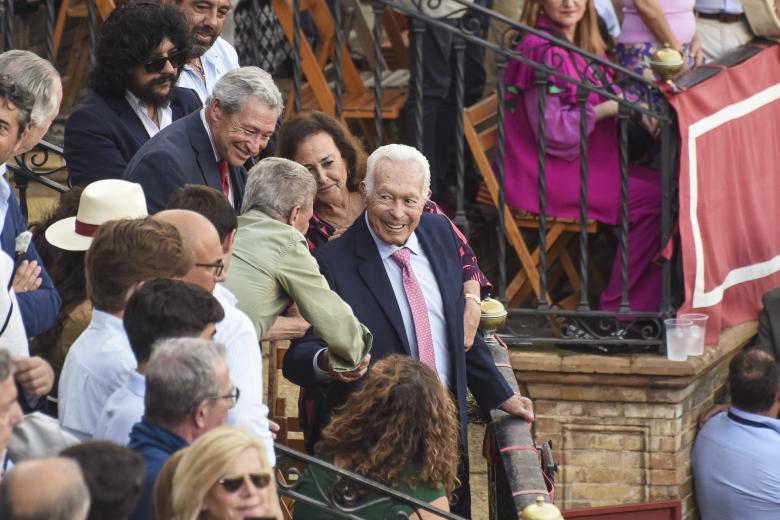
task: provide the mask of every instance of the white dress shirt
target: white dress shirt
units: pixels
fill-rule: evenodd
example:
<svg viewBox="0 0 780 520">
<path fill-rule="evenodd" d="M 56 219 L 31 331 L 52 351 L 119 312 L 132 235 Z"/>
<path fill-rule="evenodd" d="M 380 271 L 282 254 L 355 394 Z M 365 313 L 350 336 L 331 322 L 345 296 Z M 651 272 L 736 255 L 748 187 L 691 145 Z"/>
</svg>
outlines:
<svg viewBox="0 0 780 520">
<path fill-rule="evenodd" d="M 176 86 L 193 89 L 198 95 L 201 102 L 205 104 L 212 91 L 215 84 L 224 74 L 239 67 L 238 57 L 234 47 L 222 38 L 218 37 L 213 45 L 200 57 L 205 76 L 205 81 L 199 76 L 194 67 L 188 64 L 184 66 Z"/>
<path fill-rule="evenodd" d="M 4 223 L 9 205 L 8 201 L 11 194 L 11 188 L 6 178 L 6 174 L 8 170 L 6 164 L 2 163 L 0 166 L 0 223 Z"/>
<path fill-rule="evenodd" d="M 14 261 L 4 252 L 0 250 L 0 283 L 3 287 L 0 291 L 0 329 L 5 323 L 5 329 L 0 336 L 0 348 L 6 349 L 12 356 L 29 356 L 28 339 L 21 316 L 20 308 L 13 288 L 8 288 L 14 273 Z"/>
<path fill-rule="evenodd" d="M 60 378 L 59 387 L 59 417 L 62 428 L 84 441 L 93 437 L 99 416 L 107 401 L 114 391 L 124 384 L 130 373 L 136 369 L 136 362 L 120 318 L 94 308 L 89 326 L 76 340 L 68 351 Z"/>
<path fill-rule="evenodd" d="M 446 387 L 450 389 L 452 367 L 449 352 L 447 348 L 446 325 L 442 300 L 438 284 L 430 264 L 414 231 L 407 240 L 404 246 L 411 250 L 410 261 L 411 267 L 423 293 L 428 311 L 429 320 L 433 341 L 434 353 L 438 375 Z M 413 357 L 419 359 L 416 336 L 412 314 L 403 285 L 402 269 L 391 256 L 399 247 L 385 242 L 378 237 L 372 229 L 366 213 L 365 217 L 368 228 L 377 247 L 391 285 L 401 313 L 407 338 Z"/>
<path fill-rule="evenodd" d="M 128 90 L 125 90 L 125 98 L 131 107 L 140 120 L 150 138 L 156 135 L 161 130 L 168 126 L 172 123 L 172 109 L 169 102 L 167 105 L 157 107 L 157 111 L 159 119 L 159 126 L 148 116 L 148 104 L 140 99 Z"/>
<path fill-rule="evenodd" d="M 245 427 L 257 435 L 264 444 L 270 464 L 275 466 L 275 457 L 272 438 L 269 428 L 267 407 L 263 402 L 263 377 L 262 354 L 256 331 L 249 317 L 235 306 L 237 300 L 233 294 L 221 284 L 217 284 L 213 293 L 224 309 L 225 318 L 216 325 L 215 340 L 226 345 L 226 360 L 233 383 L 240 391 L 240 397 L 237 403 L 229 412 L 228 422 Z"/>
<path fill-rule="evenodd" d="M 98 419 L 93 438 L 97 440 L 107 440 L 123 446 L 128 444 L 130 431 L 135 423 L 139 422 L 144 414 L 145 406 L 144 402 L 145 392 L 145 376 L 134 370 L 129 373 L 127 381 L 110 396 Z"/>
</svg>

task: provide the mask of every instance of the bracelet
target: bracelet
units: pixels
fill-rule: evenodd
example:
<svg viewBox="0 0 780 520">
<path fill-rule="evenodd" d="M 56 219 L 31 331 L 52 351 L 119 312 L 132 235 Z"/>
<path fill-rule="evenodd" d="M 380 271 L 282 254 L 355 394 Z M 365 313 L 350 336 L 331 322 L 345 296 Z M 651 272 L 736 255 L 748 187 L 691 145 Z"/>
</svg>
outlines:
<svg viewBox="0 0 780 520">
<path fill-rule="evenodd" d="M 481 305 L 481 300 L 479 296 L 475 294 L 471 293 L 467 293 L 463 296 L 466 300 L 471 299 L 477 303 L 479 305 Z"/>
</svg>

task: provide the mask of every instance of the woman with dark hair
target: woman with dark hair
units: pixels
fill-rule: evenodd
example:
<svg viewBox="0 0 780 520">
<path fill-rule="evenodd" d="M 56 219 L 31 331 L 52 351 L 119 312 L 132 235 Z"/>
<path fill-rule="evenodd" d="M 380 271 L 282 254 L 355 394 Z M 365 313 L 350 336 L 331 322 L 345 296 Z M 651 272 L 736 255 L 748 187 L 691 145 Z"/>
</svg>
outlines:
<svg viewBox="0 0 780 520">
<path fill-rule="evenodd" d="M 306 237 L 311 250 L 341 235 L 365 210 L 364 200 L 358 190 L 366 174 L 366 153 L 356 137 L 339 121 L 321 112 L 304 112 L 294 116 L 283 125 L 277 147 L 277 155 L 297 162 L 305 166 L 316 177 L 318 188 L 315 200 L 314 211 Z M 466 349 L 471 347 L 480 317 L 480 299 L 488 294 L 491 284 L 480 270 L 476 257 L 461 232 L 453 224 L 460 246 L 460 252 L 463 268 L 463 279 L 466 302 L 464 317 Z M 429 213 L 444 214 L 435 202 L 428 200 L 423 210 Z"/>
<path fill-rule="evenodd" d="M 507 86 L 504 166 L 507 203 L 513 207 L 534 213 L 539 213 L 538 176 L 538 148 L 540 140 L 545 140 L 546 210 L 547 217 L 580 218 L 580 107 L 577 81 L 584 77 L 593 84 L 600 85 L 611 73 L 587 63 L 583 57 L 539 36 L 528 34 L 517 42 L 515 51 L 533 61 L 571 77 L 571 81 L 550 74 L 544 85 L 539 85 L 535 67 L 519 61 L 511 61 L 503 78 Z M 661 271 L 652 261 L 660 249 L 660 226 L 661 196 L 660 173 L 629 163 L 628 196 L 628 289 L 631 309 L 635 311 L 658 311 L 661 293 Z M 621 187 L 617 123 L 618 103 L 591 91 L 586 100 L 588 160 L 587 203 L 588 218 L 610 225 L 620 223 Z M 598 29 L 598 18 L 592 0 L 528 0 L 524 6 L 521 22 L 576 45 L 585 52 L 604 56 L 605 45 Z M 620 248 L 618 248 L 608 286 L 600 297 L 601 310 L 618 311 L 622 290 Z M 544 135 L 539 135 L 539 96 L 545 96 Z M 571 330 L 572 334 L 579 335 L 582 330 Z"/>
<path fill-rule="evenodd" d="M 33 338 L 31 345 L 31 352 L 42 357 L 48 361 L 58 376 L 62 368 L 68 348 L 90 323 L 92 307 L 86 295 L 86 287 L 84 261 L 85 251 L 73 251 L 61 249 L 50 244 L 45 238 L 45 231 L 54 223 L 67 218 L 76 216 L 83 187 L 77 187 L 61 194 L 59 203 L 50 214 L 38 223 L 32 224 L 33 242 L 62 300 L 62 304 L 54 324 L 49 330 Z"/>
<path fill-rule="evenodd" d="M 352 394 L 342 408 L 335 413 L 330 423 L 322 432 L 322 438 L 314 450 L 320 458 L 341 468 L 349 470 L 449 512 L 448 497 L 457 485 L 456 475 L 459 456 L 459 427 L 455 405 L 433 369 L 409 357 L 392 354 L 373 365 L 362 389 Z M 318 500 L 324 500 L 320 490 L 332 489 L 332 497 L 346 505 L 347 496 L 358 496 L 358 502 L 349 507 L 358 508 L 379 498 L 376 494 L 310 464 L 302 476 L 299 492 Z M 354 511 L 362 518 L 389 518 L 399 513 L 410 515 L 416 512 L 411 506 L 383 503 Z M 317 510 L 299 501 L 294 508 L 294 519 L 317 518 Z M 436 514 L 417 509 L 421 519 L 439 518 Z"/>
</svg>

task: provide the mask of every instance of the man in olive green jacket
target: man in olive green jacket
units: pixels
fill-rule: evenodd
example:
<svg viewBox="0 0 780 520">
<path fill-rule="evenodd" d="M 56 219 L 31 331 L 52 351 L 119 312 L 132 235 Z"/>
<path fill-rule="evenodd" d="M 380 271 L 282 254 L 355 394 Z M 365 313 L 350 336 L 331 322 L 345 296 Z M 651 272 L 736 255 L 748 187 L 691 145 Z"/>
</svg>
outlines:
<svg viewBox="0 0 780 520">
<path fill-rule="evenodd" d="M 232 262 L 225 283 L 238 299 L 237 306 L 251 318 L 257 330 L 258 337 L 263 337 L 281 313 L 294 301 L 303 317 L 328 344 L 327 356 L 331 368 L 349 380 L 362 376 L 368 363 L 368 355 L 372 340 L 371 332 L 355 318 L 351 308 L 336 293 L 331 290 L 310 253 L 304 235 L 312 215 L 316 186 L 315 178 L 302 166 L 286 159 L 267 158 L 255 165 L 249 173 L 236 234 Z"/>
</svg>

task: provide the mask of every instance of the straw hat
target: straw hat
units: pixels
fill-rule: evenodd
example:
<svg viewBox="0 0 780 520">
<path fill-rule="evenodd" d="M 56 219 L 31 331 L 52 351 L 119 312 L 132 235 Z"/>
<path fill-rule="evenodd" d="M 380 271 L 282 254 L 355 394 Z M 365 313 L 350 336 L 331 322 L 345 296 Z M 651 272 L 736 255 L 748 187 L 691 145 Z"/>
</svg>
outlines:
<svg viewBox="0 0 780 520">
<path fill-rule="evenodd" d="M 110 220 L 140 218 L 148 215 L 144 193 L 142 188 L 139 184 L 117 179 L 107 179 L 94 182 L 88 185 L 81 194 L 77 216 L 68 218 L 55 222 L 45 231 L 45 237 L 48 242 L 59 248 L 71 251 L 86 251 L 92 242 L 92 238 L 100 225 Z"/>
</svg>

